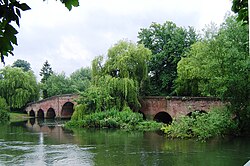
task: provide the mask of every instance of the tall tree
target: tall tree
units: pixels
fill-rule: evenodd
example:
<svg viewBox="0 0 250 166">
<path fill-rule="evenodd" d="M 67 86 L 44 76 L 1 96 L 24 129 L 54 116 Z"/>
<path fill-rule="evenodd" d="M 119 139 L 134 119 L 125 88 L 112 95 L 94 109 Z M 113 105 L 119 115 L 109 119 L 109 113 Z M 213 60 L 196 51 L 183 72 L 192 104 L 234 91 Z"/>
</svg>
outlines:
<svg viewBox="0 0 250 166">
<path fill-rule="evenodd" d="M 30 63 L 24 60 L 18 59 L 12 64 L 12 67 L 16 67 L 20 68 L 24 71 L 26 72 L 31 70 Z"/>
<path fill-rule="evenodd" d="M 125 41 L 120 41 L 108 50 L 107 60 L 103 62 L 104 57 L 100 56 L 95 58 L 92 62 L 92 84 L 81 96 L 78 102 L 79 106 L 77 111 L 89 112 L 94 111 L 105 111 L 111 108 L 115 108 L 119 111 L 128 106 L 134 110 L 138 110 L 140 106 L 139 99 L 139 92 L 142 87 L 143 83 L 148 77 L 147 63 L 151 55 L 151 51 L 140 44 L 135 44 L 131 42 Z"/>
<path fill-rule="evenodd" d="M 163 24 L 152 23 L 149 28 L 145 28 L 140 30 L 138 38 L 139 38 L 138 43 L 144 44 L 144 46 L 152 51 L 152 57 L 148 64 L 150 73 L 150 81 L 147 87 L 148 91 L 145 95 L 169 95 L 173 90 L 173 82 L 177 76 L 177 64 L 184 52 L 189 49 L 190 45 L 197 41 L 197 36 L 194 29 L 190 27 L 188 30 L 181 27 L 176 26 L 173 22 L 168 21 Z"/>
<path fill-rule="evenodd" d="M 65 73 L 60 73 L 62 74 L 53 74 L 49 76 L 44 85 L 44 91 L 46 88 L 47 93 L 47 97 L 56 96 L 54 95 L 68 94 L 73 93 L 76 91 L 72 88 L 71 84 L 72 86 L 70 79 L 66 77 Z"/>
<path fill-rule="evenodd" d="M 39 89 L 34 75 L 31 71 L 25 72 L 22 69 L 18 68 L 13 68 L 8 66 L 3 69 L 0 70 L 1 77 L 0 80 L 0 96 L 6 99 L 6 101 L 12 110 L 19 109 L 26 105 L 29 102 L 35 101 L 38 99 L 39 93 Z"/>
<path fill-rule="evenodd" d="M 20 26 L 19 20 L 21 17 L 21 10 L 24 11 L 31 9 L 26 3 L 20 3 L 19 1 L 15 0 L 0 0 L 0 50 L 1 62 L 5 63 L 4 62 L 4 57 L 10 55 L 8 54 L 14 55 L 13 52 L 14 48 L 13 45 L 17 45 L 17 38 L 16 36 L 18 32 L 14 26 L 13 27 L 13 22 L 15 22 L 17 26 Z M 60 0 L 70 11 L 72 8 L 72 6 L 76 6 L 75 7 L 79 6 L 79 1 L 77 0 Z"/>
<path fill-rule="evenodd" d="M 91 69 L 89 68 L 81 68 L 77 70 L 70 75 L 71 86 L 72 86 L 74 90 L 75 88 L 75 92 L 82 92 L 86 90 L 90 85 L 91 83 Z"/>
<path fill-rule="evenodd" d="M 46 59 L 45 63 L 44 63 L 40 73 L 41 78 L 42 76 L 41 82 L 43 86 L 42 88 L 43 98 L 47 98 L 48 97 L 47 90 L 44 86 L 46 83 L 46 82 L 48 79 L 53 73 L 51 65 L 49 64 L 47 60 Z"/>
<path fill-rule="evenodd" d="M 228 101 L 231 103 L 231 108 L 239 119 L 242 126 L 244 126 L 243 122 L 249 122 L 250 112 L 249 106 L 250 100 L 250 61 L 248 40 L 249 41 L 248 35 L 249 31 L 248 26 L 242 26 L 242 22 L 237 22 L 235 16 L 229 16 L 221 26 L 217 34 L 214 38 L 202 41 L 193 45 L 191 50 L 188 52 L 186 57 L 181 59 L 181 60 L 178 64 L 178 70 L 177 89 L 181 95 L 184 91 L 185 94 L 188 89 L 190 94 L 194 94 L 198 93 L 205 96 L 215 96 Z"/>
</svg>

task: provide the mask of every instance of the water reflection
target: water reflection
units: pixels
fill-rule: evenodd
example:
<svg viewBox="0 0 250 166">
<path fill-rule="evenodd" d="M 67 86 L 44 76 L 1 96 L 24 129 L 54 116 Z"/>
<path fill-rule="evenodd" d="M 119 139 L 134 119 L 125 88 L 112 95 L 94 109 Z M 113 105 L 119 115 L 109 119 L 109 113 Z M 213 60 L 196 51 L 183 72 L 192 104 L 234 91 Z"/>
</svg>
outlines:
<svg viewBox="0 0 250 166">
<path fill-rule="evenodd" d="M 97 129 L 86 130 L 81 128 L 70 131 L 63 129 L 62 125 L 65 121 L 47 120 L 36 120 L 32 119 L 26 123 L 17 123 L 9 125 L 0 126 L 0 165 L 8 166 L 17 165 L 56 165 L 69 165 L 73 166 L 82 165 L 113 166 L 126 165 L 130 166 L 139 165 L 152 165 L 159 166 L 163 165 L 174 166 L 186 166 L 194 165 L 205 166 L 209 165 L 218 166 L 227 166 L 244 165 L 250 158 L 250 142 L 248 138 L 226 139 L 216 139 L 203 143 L 192 140 L 168 140 L 163 136 L 153 132 L 127 132 L 119 130 L 95 130 Z"/>
<path fill-rule="evenodd" d="M 74 138 L 72 134 L 63 131 L 60 123 L 54 123 L 55 127 L 51 127 L 53 123 L 52 121 L 34 121 L 32 120 L 25 123 L 26 128 L 21 127 L 21 123 L 17 123 L 12 126 L 1 127 L 0 142 L 0 165 L 9 165 L 13 166 L 18 165 L 39 165 L 37 166 L 53 165 L 57 166 L 66 165 L 78 166 L 83 165 L 93 165 L 92 159 L 94 155 L 91 151 L 92 147 L 87 147 L 76 145 L 78 144 L 63 143 L 73 139 Z"/>
</svg>

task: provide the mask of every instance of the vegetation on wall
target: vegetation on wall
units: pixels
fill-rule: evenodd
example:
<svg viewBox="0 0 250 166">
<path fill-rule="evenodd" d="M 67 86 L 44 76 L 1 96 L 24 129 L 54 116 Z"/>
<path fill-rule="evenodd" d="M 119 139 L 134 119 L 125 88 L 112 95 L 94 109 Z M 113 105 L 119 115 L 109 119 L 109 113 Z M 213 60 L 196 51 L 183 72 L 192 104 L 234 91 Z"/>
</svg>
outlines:
<svg viewBox="0 0 250 166">
<path fill-rule="evenodd" d="M 237 122 L 236 124 L 234 120 L 233 122 L 233 117 L 231 113 L 226 109 L 221 109 L 215 108 L 210 111 L 211 112 L 206 113 L 194 112 L 189 116 L 183 116 L 178 119 L 174 120 L 171 125 L 166 126 L 162 127 L 162 129 L 168 138 L 196 138 L 203 141 L 207 140 L 209 138 L 217 136 L 222 136 L 229 133 L 234 131 L 237 127 Z"/>
</svg>

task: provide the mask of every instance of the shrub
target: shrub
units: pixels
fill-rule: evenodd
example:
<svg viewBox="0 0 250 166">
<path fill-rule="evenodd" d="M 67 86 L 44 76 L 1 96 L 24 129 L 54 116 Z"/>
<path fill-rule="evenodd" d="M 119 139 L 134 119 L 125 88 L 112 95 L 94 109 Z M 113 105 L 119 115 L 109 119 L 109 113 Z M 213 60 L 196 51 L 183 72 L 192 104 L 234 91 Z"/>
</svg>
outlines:
<svg viewBox="0 0 250 166">
<path fill-rule="evenodd" d="M 82 120 L 78 120 L 77 118 L 73 118 L 71 121 L 66 124 L 66 127 L 73 127 L 80 126 L 78 127 L 97 128 L 115 128 L 129 130 L 141 130 L 145 131 L 152 130 L 160 130 L 162 124 L 154 121 L 144 121 L 143 118 L 142 114 L 135 112 L 133 112 L 130 108 L 125 106 L 122 111 L 118 111 L 117 109 L 111 109 L 107 111 L 97 112 L 90 114 L 84 115 Z M 77 116 L 76 113 L 75 116 Z"/>
<path fill-rule="evenodd" d="M 161 128 L 167 136 L 173 138 L 189 138 L 194 137 L 198 139 L 199 140 L 205 140 L 212 137 L 217 136 L 222 136 L 229 133 L 235 129 L 237 128 L 237 124 L 232 120 L 232 115 L 228 110 L 224 109 L 218 109 L 218 108 L 212 110 L 206 114 L 195 113 L 195 111 L 189 118 L 188 116 L 182 117 L 177 120 L 174 120 L 171 125 L 166 126 Z"/>
<path fill-rule="evenodd" d="M 5 99 L 0 97 L 0 122 L 7 121 L 10 119 L 9 110 L 9 108 L 7 104 Z"/>
</svg>

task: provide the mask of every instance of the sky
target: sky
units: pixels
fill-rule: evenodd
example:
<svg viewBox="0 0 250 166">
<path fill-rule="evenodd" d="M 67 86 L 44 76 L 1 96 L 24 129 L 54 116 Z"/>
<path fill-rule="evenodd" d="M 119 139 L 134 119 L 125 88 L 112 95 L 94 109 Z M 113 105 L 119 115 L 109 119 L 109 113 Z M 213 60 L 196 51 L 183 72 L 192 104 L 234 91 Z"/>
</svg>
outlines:
<svg viewBox="0 0 250 166">
<path fill-rule="evenodd" d="M 178 26 L 184 27 L 193 26 L 197 31 L 201 31 L 204 27 L 212 22 L 219 25 L 223 22 L 225 14 L 231 10 L 231 0 L 79 0 L 80 6 L 69 11 L 59 0 L 19 0 L 27 4 L 33 9 L 21 13 L 20 28 L 17 28 L 19 32 L 17 36 L 19 45 L 14 47 L 14 56 L 10 56 L 5 58 L 6 65 L 11 65 L 15 60 L 20 59 L 28 61 L 31 65 L 31 67 L 39 81 L 40 78 L 39 73 L 46 59 L 56 73 L 64 72 L 68 76 L 73 72 L 82 67 L 90 67 L 94 57 L 107 54 L 107 50 L 120 40 L 130 40 L 136 43 L 138 34 L 141 28 L 147 28 L 154 22 L 162 24 L 167 21 L 172 21 Z M 0 68 L 5 67 L 1 63 Z"/>
</svg>

